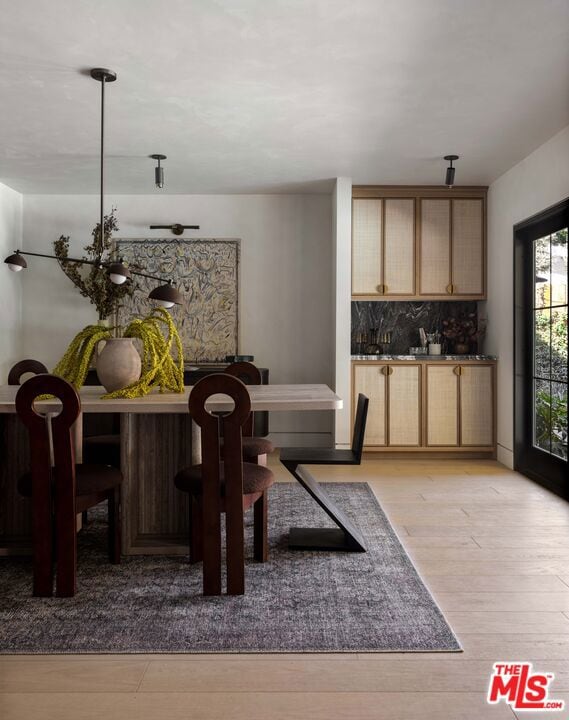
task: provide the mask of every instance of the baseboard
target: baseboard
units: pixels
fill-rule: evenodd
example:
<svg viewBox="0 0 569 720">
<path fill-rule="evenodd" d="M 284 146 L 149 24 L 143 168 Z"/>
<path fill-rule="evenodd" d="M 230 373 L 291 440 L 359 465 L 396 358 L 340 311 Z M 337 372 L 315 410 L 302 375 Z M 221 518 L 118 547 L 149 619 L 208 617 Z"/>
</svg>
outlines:
<svg viewBox="0 0 569 720">
<path fill-rule="evenodd" d="M 499 444 L 498 443 L 497 450 L 497 460 L 502 464 L 511 469 L 514 469 L 514 458 L 513 451 Z"/>
</svg>

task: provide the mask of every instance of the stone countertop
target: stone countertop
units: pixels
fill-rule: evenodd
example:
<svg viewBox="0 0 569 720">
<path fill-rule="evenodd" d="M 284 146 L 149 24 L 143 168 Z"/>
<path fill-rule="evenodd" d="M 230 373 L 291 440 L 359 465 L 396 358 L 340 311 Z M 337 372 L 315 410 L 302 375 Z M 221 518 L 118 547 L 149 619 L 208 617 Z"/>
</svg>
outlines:
<svg viewBox="0 0 569 720">
<path fill-rule="evenodd" d="M 498 357 L 491 355 L 472 354 L 458 355 L 431 355 L 427 354 L 411 355 L 401 355 L 375 354 L 367 355 L 364 354 L 360 355 L 351 355 L 351 360 L 371 360 L 383 362 L 390 361 L 472 361 L 496 361 Z"/>
</svg>

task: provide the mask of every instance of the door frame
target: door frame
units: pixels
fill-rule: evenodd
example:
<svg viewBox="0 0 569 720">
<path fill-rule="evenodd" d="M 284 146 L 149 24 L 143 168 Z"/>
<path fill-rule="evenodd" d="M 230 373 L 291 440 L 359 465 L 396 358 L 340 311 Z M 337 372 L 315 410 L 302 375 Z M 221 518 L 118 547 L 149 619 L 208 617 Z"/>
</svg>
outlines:
<svg viewBox="0 0 569 720">
<path fill-rule="evenodd" d="M 561 202 L 515 225 L 513 234 L 514 244 L 514 377 L 514 469 L 536 481 L 564 498 L 569 499 L 569 485 L 565 479 L 567 471 L 567 461 L 534 447 L 533 442 L 533 402 L 527 401 L 529 383 L 533 389 L 533 313 L 527 312 L 529 308 L 533 309 L 534 296 L 533 257 L 533 241 L 569 225 L 569 197 Z"/>
</svg>

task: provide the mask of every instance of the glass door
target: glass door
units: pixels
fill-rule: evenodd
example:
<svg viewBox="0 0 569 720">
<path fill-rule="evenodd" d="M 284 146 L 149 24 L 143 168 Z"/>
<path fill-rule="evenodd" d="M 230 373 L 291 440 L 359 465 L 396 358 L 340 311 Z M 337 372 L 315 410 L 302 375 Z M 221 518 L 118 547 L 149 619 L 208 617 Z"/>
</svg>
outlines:
<svg viewBox="0 0 569 720">
<path fill-rule="evenodd" d="M 515 288 L 515 380 L 514 391 L 515 413 L 515 453 L 515 468 L 569 498 L 569 483 L 567 479 L 567 361 L 568 248 L 569 200 L 514 227 Z"/>
<path fill-rule="evenodd" d="M 533 441 L 535 448 L 567 461 L 567 247 L 568 229 L 564 228 L 533 241 L 534 274 L 533 345 Z"/>
</svg>

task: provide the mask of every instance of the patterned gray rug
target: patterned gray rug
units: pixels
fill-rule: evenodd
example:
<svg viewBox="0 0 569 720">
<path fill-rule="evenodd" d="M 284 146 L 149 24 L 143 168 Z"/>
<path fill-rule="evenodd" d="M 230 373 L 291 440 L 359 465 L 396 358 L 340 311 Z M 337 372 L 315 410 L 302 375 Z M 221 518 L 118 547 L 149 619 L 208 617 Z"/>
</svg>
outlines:
<svg viewBox="0 0 569 720">
<path fill-rule="evenodd" d="M 201 594 L 201 565 L 189 566 L 184 558 L 139 556 L 126 559 L 118 567 L 106 563 L 105 526 L 99 515 L 80 533 L 78 594 L 72 599 L 40 599 L 31 597 L 31 561 L 0 560 L 0 653 L 162 653 L 245 652 L 323 652 L 460 651 L 460 645 L 413 566 L 367 484 L 328 484 L 325 488 L 360 528 L 370 548 L 367 553 L 294 552 L 287 549 L 288 526 L 329 526 L 328 518 L 295 482 L 272 486 L 269 503 L 271 552 L 269 563 L 247 562 L 245 596 L 204 598 Z M 247 517 L 247 537 L 251 544 L 252 518 Z"/>
</svg>

